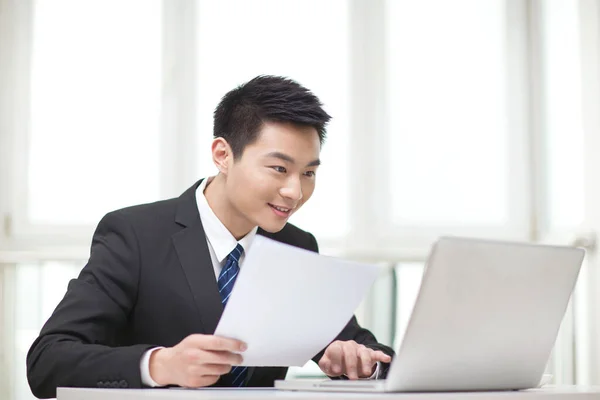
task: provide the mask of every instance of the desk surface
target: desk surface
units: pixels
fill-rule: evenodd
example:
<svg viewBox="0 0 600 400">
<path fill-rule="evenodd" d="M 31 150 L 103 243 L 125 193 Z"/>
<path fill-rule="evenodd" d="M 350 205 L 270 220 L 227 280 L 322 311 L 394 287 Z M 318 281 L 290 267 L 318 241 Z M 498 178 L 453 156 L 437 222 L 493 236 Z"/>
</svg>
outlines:
<svg viewBox="0 0 600 400">
<path fill-rule="evenodd" d="M 200 389 L 196 390 L 176 389 L 96 389 L 74 388 L 59 388 L 57 400 L 115 400 L 119 399 L 130 400 L 185 400 L 192 399 L 205 400 L 212 399 L 227 400 L 292 399 L 296 400 L 331 399 L 377 399 L 426 400 L 455 400 L 459 399 L 476 400 L 490 399 L 495 400 L 554 400 L 579 399 L 600 400 L 600 387 L 565 386 L 555 387 L 550 386 L 540 389 L 521 391 L 485 392 L 455 393 L 397 393 L 373 394 L 318 392 L 291 392 L 272 389 L 255 389 L 251 388 L 239 389 Z"/>
</svg>

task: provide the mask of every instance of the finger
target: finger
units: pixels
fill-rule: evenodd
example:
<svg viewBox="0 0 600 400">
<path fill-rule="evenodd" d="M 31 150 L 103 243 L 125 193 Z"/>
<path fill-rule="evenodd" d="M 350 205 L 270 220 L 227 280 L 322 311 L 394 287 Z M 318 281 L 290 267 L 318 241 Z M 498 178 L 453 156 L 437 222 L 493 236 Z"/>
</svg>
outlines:
<svg viewBox="0 0 600 400">
<path fill-rule="evenodd" d="M 191 344 L 199 348 L 206 350 L 221 351 L 238 352 L 242 352 L 246 350 L 247 346 L 244 342 L 234 339 L 222 337 L 211 335 L 192 335 L 188 338 L 190 338 Z"/>
<path fill-rule="evenodd" d="M 330 363 L 329 369 L 332 376 L 340 376 L 343 372 L 343 351 L 342 346 L 340 341 L 336 341 L 331 344 L 326 350 L 325 355 L 329 357 Z"/>
<path fill-rule="evenodd" d="M 331 363 L 330 359 L 326 356 L 325 355 L 320 359 L 318 364 L 320 368 L 326 375 L 330 376 L 334 376 L 331 370 Z"/>
<path fill-rule="evenodd" d="M 373 351 L 369 349 L 362 345 L 358 350 L 358 369 L 360 377 L 370 377 L 372 374 L 374 363 L 375 363 L 372 358 Z"/>
<path fill-rule="evenodd" d="M 374 351 L 374 354 L 373 352 L 372 357 L 374 361 L 378 361 L 386 363 L 390 363 L 392 361 L 392 357 L 388 355 L 381 351 Z"/>
<path fill-rule="evenodd" d="M 358 379 L 358 367 L 357 346 L 355 343 L 351 343 L 347 342 L 343 347 L 344 351 L 343 357 L 345 374 L 349 379 L 354 380 Z"/>
<path fill-rule="evenodd" d="M 201 350 L 201 358 L 199 361 L 203 363 L 217 364 L 234 365 L 241 365 L 243 362 L 243 356 L 239 354 L 226 351 L 219 351 Z"/>
</svg>

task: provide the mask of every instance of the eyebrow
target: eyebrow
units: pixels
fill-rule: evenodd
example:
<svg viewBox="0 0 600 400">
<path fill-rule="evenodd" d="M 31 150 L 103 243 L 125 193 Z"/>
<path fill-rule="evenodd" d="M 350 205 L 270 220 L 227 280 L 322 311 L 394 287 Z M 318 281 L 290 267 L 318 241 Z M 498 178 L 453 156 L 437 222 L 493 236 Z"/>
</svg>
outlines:
<svg viewBox="0 0 600 400">
<path fill-rule="evenodd" d="M 277 158 L 295 165 L 295 160 L 291 157 L 283 153 L 279 152 L 271 152 L 266 155 L 266 157 L 272 157 Z M 307 164 L 307 167 L 318 166 L 322 163 L 321 162 L 320 159 L 316 159 Z"/>
</svg>

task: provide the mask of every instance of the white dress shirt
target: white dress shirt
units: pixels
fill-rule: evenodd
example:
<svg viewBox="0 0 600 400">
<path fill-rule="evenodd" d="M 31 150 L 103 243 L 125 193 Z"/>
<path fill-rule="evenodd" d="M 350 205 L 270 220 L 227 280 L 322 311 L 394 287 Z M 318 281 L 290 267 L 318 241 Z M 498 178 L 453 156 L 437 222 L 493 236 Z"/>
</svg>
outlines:
<svg viewBox="0 0 600 400">
<path fill-rule="evenodd" d="M 206 186 L 212 181 L 213 176 L 203 180 L 196 191 L 196 196 L 197 206 L 204 230 L 216 279 L 217 280 L 222 269 L 230 252 L 234 250 L 238 243 L 244 248 L 244 252 L 241 256 L 239 262 L 239 268 L 243 267 L 244 255 L 250 247 L 256 234 L 258 227 L 256 227 L 240 240 L 238 242 L 218 218 L 210 207 L 204 194 Z M 149 362 L 151 354 L 155 351 L 164 347 L 156 347 L 145 352 L 140 362 L 141 378 L 143 384 L 147 386 L 154 387 L 160 386 L 151 378 L 149 368 Z M 377 378 L 379 373 L 380 365 L 378 362 L 377 367 L 374 373 L 369 379 Z"/>
</svg>

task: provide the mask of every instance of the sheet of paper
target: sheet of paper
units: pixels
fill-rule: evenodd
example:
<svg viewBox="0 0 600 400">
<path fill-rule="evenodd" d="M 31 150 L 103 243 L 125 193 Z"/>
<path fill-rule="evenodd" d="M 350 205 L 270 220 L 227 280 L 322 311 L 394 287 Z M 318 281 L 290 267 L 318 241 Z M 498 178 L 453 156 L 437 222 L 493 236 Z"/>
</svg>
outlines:
<svg viewBox="0 0 600 400">
<path fill-rule="evenodd" d="M 346 325 L 380 272 L 379 267 L 325 256 L 277 242 L 257 235 L 244 260 L 228 303 L 216 329 L 215 335 L 240 339 L 248 344 L 248 349 L 243 354 L 245 366 L 302 366 L 334 339 Z"/>
</svg>

